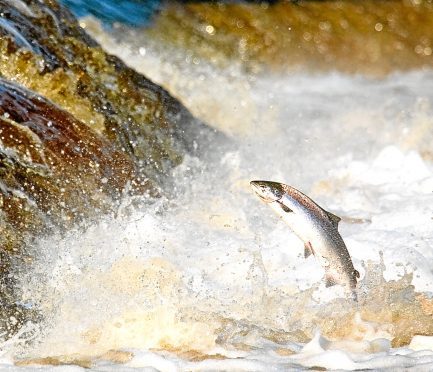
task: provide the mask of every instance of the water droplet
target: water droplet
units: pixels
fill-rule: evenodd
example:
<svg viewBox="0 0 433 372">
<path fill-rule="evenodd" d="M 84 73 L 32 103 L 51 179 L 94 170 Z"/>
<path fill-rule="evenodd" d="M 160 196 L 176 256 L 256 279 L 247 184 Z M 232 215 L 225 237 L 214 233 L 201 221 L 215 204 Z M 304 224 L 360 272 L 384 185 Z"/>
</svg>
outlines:
<svg viewBox="0 0 433 372">
<path fill-rule="evenodd" d="M 213 35 L 215 34 L 215 28 L 211 25 L 207 25 L 205 29 L 208 34 Z"/>
<path fill-rule="evenodd" d="M 382 23 L 379 22 L 375 24 L 375 30 L 379 32 L 383 30 L 383 26 Z"/>
</svg>

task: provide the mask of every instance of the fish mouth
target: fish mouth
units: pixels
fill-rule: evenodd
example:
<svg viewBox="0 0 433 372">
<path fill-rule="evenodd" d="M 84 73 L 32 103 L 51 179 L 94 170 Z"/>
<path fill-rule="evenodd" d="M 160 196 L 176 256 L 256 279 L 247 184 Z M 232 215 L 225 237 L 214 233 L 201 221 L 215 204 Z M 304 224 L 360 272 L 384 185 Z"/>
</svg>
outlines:
<svg viewBox="0 0 433 372">
<path fill-rule="evenodd" d="M 250 185 L 255 193 L 260 199 L 266 203 L 270 203 L 278 201 L 282 198 L 284 191 L 281 183 L 270 181 L 250 181 Z"/>
</svg>

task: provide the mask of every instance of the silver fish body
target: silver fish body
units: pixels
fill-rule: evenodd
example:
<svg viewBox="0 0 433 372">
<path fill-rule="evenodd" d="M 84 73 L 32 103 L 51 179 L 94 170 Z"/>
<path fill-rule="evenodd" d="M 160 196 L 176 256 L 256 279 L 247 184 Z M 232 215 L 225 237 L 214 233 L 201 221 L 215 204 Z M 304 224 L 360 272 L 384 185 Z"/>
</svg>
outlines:
<svg viewBox="0 0 433 372">
<path fill-rule="evenodd" d="M 340 218 L 323 209 L 307 196 L 291 186 L 271 181 L 251 181 L 251 185 L 256 194 L 280 216 L 290 227 L 295 234 L 305 243 L 305 257 L 313 254 L 325 270 L 326 287 L 337 284 L 343 285 L 352 291 L 353 296 L 356 301 L 356 287 L 359 274 L 354 268 L 350 255 L 342 238 L 338 231 L 338 224 Z"/>
</svg>

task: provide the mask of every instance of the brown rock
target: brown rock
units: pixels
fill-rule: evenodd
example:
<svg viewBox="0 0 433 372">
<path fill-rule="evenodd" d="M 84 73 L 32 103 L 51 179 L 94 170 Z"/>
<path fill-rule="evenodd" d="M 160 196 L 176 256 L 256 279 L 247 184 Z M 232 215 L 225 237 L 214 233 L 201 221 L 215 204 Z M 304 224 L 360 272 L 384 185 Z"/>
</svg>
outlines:
<svg viewBox="0 0 433 372">
<path fill-rule="evenodd" d="M 163 89 L 128 67 L 120 59 L 106 54 L 91 37 L 87 35 L 70 12 L 53 0 L 0 1 L 0 305 L 0 326 L 11 334 L 29 317 L 38 318 L 37 314 L 28 311 L 18 304 L 15 285 L 15 274 L 26 267 L 34 253 L 29 250 L 35 237 L 56 229 L 62 231 L 85 219 L 97 218 L 104 213 L 113 212 L 126 187 L 136 193 L 154 195 L 171 168 L 181 163 L 184 153 L 196 151 L 195 141 L 200 134 L 212 135 L 212 131 L 198 121 L 175 99 Z"/>
</svg>

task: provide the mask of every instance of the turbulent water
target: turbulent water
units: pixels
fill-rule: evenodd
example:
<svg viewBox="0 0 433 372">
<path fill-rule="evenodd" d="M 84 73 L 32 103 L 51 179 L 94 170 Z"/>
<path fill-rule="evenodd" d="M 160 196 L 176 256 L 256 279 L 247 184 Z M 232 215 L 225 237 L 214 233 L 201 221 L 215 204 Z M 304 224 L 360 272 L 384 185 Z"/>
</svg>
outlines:
<svg viewBox="0 0 433 372">
<path fill-rule="evenodd" d="M 95 370 L 219 370 L 262 371 L 317 367 L 333 369 L 433 368 L 433 292 L 433 204 L 432 100 L 433 72 L 429 70 L 394 74 L 381 81 L 335 73 L 323 75 L 253 75 L 236 66 L 223 70 L 190 57 L 186 51 L 160 49 L 135 35 L 123 35 L 121 42 L 100 31 L 95 34 L 104 47 L 171 91 L 195 114 L 228 135 L 227 140 L 212 144 L 201 157 L 186 157 L 170 176 L 172 194 L 159 200 L 126 198 L 115 216 L 101 216 L 100 224 L 78 228 L 64 236 L 52 236 L 41 240 L 33 247 L 37 255 L 31 271 L 21 276 L 22 305 L 42 309 L 43 325 L 28 324 L 16 337 L 3 345 L 2 368 L 32 370 L 31 364 L 71 364 L 75 367 L 42 367 L 69 371 L 91 366 Z M 266 179 L 288 183 L 305 192 L 326 209 L 342 217 L 340 229 L 357 270 L 361 273 L 358 304 L 353 303 L 339 286 L 326 288 L 323 279 L 324 272 L 314 257 L 304 258 L 302 242 L 250 191 L 249 180 Z"/>
</svg>

